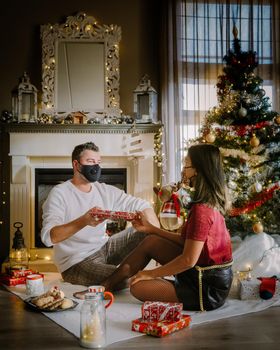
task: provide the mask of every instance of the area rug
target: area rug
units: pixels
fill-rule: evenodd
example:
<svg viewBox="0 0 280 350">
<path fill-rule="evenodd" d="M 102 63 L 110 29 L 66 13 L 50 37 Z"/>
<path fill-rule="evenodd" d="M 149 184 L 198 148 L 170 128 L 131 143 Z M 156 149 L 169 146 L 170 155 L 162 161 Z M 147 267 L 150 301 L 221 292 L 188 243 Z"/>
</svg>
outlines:
<svg viewBox="0 0 280 350">
<path fill-rule="evenodd" d="M 131 331 L 131 321 L 141 316 L 141 303 L 132 296 L 131 296 L 128 289 L 115 294 L 115 303 L 106 311 L 107 317 L 107 345 L 117 342 L 122 341 L 143 335 L 139 333 Z M 185 312 L 192 317 L 191 326 L 226 318 L 243 315 L 249 313 L 258 312 L 273 306 L 280 306 L 280 298 L 273 298 L 269 300 L 257 300 L 243 301 L 230 297 L 223 307 L 213 311 L 203 312 Z M 76 299 L 80 303 L 75 309 L 63 312 L 45 313 L 43 314 L 55 322 L 78 338 L 80 334 L 79 323 L 79 313 L 82 302 Z M 55 285 L 65 292 L 66 297 L 73 298 L 73 293 L 85 289 L 85 286 L 78 286 L 63 282 L 58 273 L 45 273 L 45 288 L 46 290 Z M 19 285 L 15 287 L 8 287 L 6 288 L 24 300 L 28 297 L 25 292 L 25 285 Z"/>
</svg>

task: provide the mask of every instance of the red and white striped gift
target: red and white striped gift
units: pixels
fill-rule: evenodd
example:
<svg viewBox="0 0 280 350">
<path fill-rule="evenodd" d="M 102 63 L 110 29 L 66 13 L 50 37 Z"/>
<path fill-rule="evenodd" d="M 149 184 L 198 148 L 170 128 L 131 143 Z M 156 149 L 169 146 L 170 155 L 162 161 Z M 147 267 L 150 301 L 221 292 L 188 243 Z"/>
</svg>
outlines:
<svg viewBox="0 0 280 350">
<path fill-rule="evenodd" d="M 107 219 L 114 220 L 118 220 L 122 219 L 127 221 L 131 221 L 136 219 L 138 215 L 138 214 L 134 212 L 130 212 L 114 211 L 106 210 L 95 208 L 91 210 L 91 215 L 96 218 Z"/>
</svg>

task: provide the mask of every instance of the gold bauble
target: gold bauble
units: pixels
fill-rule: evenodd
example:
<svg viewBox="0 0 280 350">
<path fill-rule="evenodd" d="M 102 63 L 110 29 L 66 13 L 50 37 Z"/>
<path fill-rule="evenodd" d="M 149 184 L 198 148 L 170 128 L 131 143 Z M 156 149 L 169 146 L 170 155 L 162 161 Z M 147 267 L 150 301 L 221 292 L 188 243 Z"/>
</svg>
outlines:
<svg viewBox="0 0 280 350">
<path fill-rule="evenodd" d="M 250 145 L 253 147 L 258 147 L 260 143 L 260 140 L 255 136 L 257 135 L 253 135 L 253 136 L 250 140 Z"/>
<path fill-rule="evenodd" d="M 257 234 L 262 233 L 263 233 L 263 226 L 261 222 L 258 222 L 256 223 L 252 226 L 253 231 Z"/>
<path fill-rule="evenodd" d="M 280 124 L 280 115 L 279 115 L 275 117 L 275 122 L 278 124 Z"/>
<path fill-rule="evenodd" d="M 205 140 L 209 143 L 213 143 L 215 141 L 215 137 L 216 138 L 214 133 L 211 132 L 205 136 Z"/>
</svg>

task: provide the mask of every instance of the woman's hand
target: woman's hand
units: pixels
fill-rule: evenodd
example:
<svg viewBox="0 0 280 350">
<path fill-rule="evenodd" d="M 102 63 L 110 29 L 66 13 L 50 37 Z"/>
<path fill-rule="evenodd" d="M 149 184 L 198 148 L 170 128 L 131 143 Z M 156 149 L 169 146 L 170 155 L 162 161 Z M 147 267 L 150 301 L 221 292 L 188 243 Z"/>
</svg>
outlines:
<svg viewBox="0 0 280 350">
<path fill-rule="evenodd" d="M 148 269 L 146 272 L 146 270 L 144 271 L 140 271 L 135 275 L 131 278 L 130 282 L 130 286 L 132 286 L 138 282 L 141 281 L 146 280 L 150 280 L 155 279 L 150 275 L 151 273 Z"/>
<path fill-rule="evenodd" d="M 143 212 L 137 212 L 138 216 L 137 219 L 136 219 L 131 222 L 133 226 L 137 231 L 147 233 L 152 233 L 154 227 L 146 218 Z"/>
</svg>

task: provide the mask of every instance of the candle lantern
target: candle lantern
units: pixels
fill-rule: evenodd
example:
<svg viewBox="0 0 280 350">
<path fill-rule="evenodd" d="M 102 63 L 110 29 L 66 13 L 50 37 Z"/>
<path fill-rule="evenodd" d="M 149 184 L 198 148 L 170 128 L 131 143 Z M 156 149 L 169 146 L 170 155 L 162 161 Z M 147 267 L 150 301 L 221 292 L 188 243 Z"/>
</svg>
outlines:
<svg viewBox="0 0 280 350">
<path fill-rule="evenodd" d="M 21 222 L 15 222 L 13 226 L 16 228 L 15 235 L 14 235 L 12 248 L 9 255 L 10 268 L 13 269 L 24 269 L 28 268 L 28 252 L 26 247 L 24 243 L 23 233 L 19 230 L 24 226 Z"/>
<path fill-rule="evenodd" d="M 151 82 L 148 75 L 144 75 L 140 81 L 138 86 L 136 88 L 133 93 L 134 99 L 134 112 L 136 120 L 136 123 L 142 123 L 157 122 L 157 93 L 155 89 L 151 86 Z"/>
<path fill-rule="evenodd" d="M 19 84 L 12 92 L 12 110 L 14 121 L 21 122 L 36 122 L 37 118 L 37 90 L 35 86 L 30 83 L 30 78 L 25 71 Z"/>
</svg>

